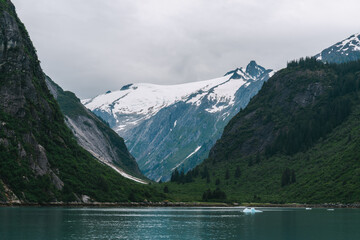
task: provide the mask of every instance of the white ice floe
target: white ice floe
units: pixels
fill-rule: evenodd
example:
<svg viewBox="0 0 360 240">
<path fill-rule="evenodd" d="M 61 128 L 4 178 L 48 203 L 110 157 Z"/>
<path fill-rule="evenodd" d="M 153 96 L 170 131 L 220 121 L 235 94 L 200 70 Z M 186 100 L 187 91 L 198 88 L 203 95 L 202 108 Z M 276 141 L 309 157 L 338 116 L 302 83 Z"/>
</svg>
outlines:
<svg viewBox="0 0 360 240">
<path fill-rule="evenodd" d="M 243 213 L 251 213 L 252 214 L 256 213 L 260 213 L 263 211 L 257 210 L 254 208 L 245 208 L 243 211 Z"/>
</svg>

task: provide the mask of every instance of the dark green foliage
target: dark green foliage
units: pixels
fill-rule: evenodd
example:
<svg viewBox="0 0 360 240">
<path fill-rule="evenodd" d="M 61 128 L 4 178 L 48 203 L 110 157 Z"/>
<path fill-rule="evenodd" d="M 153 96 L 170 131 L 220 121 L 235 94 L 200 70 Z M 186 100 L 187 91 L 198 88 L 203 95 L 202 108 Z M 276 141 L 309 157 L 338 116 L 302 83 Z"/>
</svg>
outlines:
<svg viewBox="0 0 360 240">
<path fill-rule="evenodd" d="M 230 172 L 240 172 L 236 181 L 226 181 L 230 184 L 222 183 L 216 186 L 216 181 L 208 183 L 202 176 L 194 178 L 194 182 L 174 191 L 174 198 L 179 200 L 206 199 L 208 195 L 208 190 L 204 194 L 203 189 L 213 189 L 220 185 L 226 192 L 228 201 L 242 202 L 301 203 L 316 203 L 335 202 L 350 203 L 359 202 L 360 196 L 360 131 L 360 100 L 359 96 L 360 76 L 360 62 L 354 62 L 338 65 L 320 63 L 311 59 L 290 63 L 288 68 L 280 71 L 263 86 L 258 95 L 253 98 L 247 107 L 231 120 L 225 129 L 222 137 L 212 150 L 208 160 L 199 166 L 201 173 L 208 172 L 215 172 L 214 179 L 222 179 L 228 168 Z"/>
<path fill-rule="evenodd" d="M 180 178 L 180 175 L 177 169 L 176 168 L 172 174 L 171 178 L 171 182 L 179 182 Z"/>
<path fill-rule="evenodd" d="M 258 164 L 262 161 L 261 160 L 260 153 L 259 152 L 256 154 L 255 163 Z"/>
<path fill-rule="evenodd" d="M 248 166 L 250 167 L 254 165 L 254 160 L 253 156 L 250 156 L 248 159 Z"/>
<path fill-rule="evenodd" d="M 203 169 L 202 174 L 201 172 L 201 176 L 204 180 L 204 178 L 209 178 L 210 176 L 209 171 L 207 166 L 206 165 Z"/>
<path fill-rule="evenodd" d="M 8 58 L 0 68 L 0 90 L 14 96 L 10 104 L 0 98 L 0 179 L 24 202 L 76 201 L 83 195 L 89 195 L 92 200 L 101 202 L 108 201 L 129 201 L 130 192 L 134 193 L 135 200 L 141 201 L 145 198 L 156 200 L 163 199 L 164 195 L 151 187 L 138 184 L 124 178 L 109 167 L 99 162 L 77 144 L 71 131 L 66 127 L 63 116 L 57 103 L 47 88 L 44 76 L 38 61 L 35 50 L 23 25 L 17 17 L 13 7 L 9 1 L 0 1 L 1 9 L 7 11 L 17 24 L 19 29 L 17 41 L 17 47 L 6 53 Z M 49 166 L 44 169 L 45 173 L 36 173 L 31 166 L 36 165 L 40 158 L 39 145 L 44 149 Z M 54 184 L 55 179 L 53 174 L 57 175 L 64 184 L 62 189 L 57 189 Z M 70 99 L 76 98 L 69 92 L 63 94 Z M 0 27 L 3 31 L 7 26 L 1 25 Z M 13 70 L 20 67 L 19 71 Z M 8 34 L 4 30 L 2 34 Z"/>
<path fill-rule="evenodd" d="M 252 202 L 257 203 L 261 202 L 261 197 L 255 194 L 253 197 L 253 198 Z"/>
<path fill-rule="evenodd" d="M 218 177 L 215 182 L 215 185 L 219 185 L 220 183 L 220 179 Z"/>
<path fill-rule="evenodd" d="M 295 183 L 296 181 L 295 171 L 293 170 L 288 169 L 290 168 L 286 168 L 283 173 L 281 179 L 281 186 L 283 187 L 290 184 Z"/>
<path fill-rule="evenodd" d="M 237 166 L 235 172 L 234 176 L 235 178 L 239 178 L 241 175 L 241 171 L 239 166 Z"/>
<path fill-rule="evenodd" d="M 225 176 L 225 180 L 228 180 L 230 177 L 229 169 L 226 169 Z"/>
<path fill-rule="evenodd" d="M 209 189 L 204 192 L 202 198 L 203 201 L 207 201 L 212 200 L 212 201 L 221 200 L 226 200 L 226 193 L 218 188 L 217 188 L 213 191 L 212 191 Z"/>
<path fill-rule="evenodd" d="M 189 183 L 193 181 L 193 177 L 194 171 L 191 171 L 189 172 L 185 175 L 184 171 L 182 169 L 181 173 L 176 169 L 175 169 L 171 176 L 170 182 L 184 183 Z"/>
<path fill-rule="evenodd" d="M 305 58 L 300 58 L 299 60 L 295 60 L 287 63 L 287 69 L 299 68 L 304 69 L 315 70 L 323 68 L 324 64 L 320 61 L 317 61 L 316 58 L 312 57 L 313 58 L 307 57 Z"/>
<path fill-rule="evenodd" d="M 163 190 L 164 193 L 169 193 L 169 189 L 168 186 L 165 186 Z"/>
<path fill-rule="evenodd" d="M 137 200 L 134 192 L 130 192 L 130 193 L 128 198 L 130 202 L 136 202 Z"/>
</svg>

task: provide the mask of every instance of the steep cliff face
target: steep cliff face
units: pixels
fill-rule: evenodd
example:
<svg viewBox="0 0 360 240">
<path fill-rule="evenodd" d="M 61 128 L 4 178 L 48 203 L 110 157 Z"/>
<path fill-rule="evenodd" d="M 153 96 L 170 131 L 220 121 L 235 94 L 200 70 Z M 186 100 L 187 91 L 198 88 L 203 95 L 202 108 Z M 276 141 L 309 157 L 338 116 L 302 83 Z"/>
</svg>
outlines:
<svg viewBox="0 0 360 240">
<path fill-rule="evenodd" d="M 46 83 L 50 91 L 57 101 L 63 114 L 65 115 L 65 122 L 76 138 L 79 145 L 89 152 L 95 157 L 101 161 L 114 167 L 118 168 L 119 172 L 124 173 L 123 176 L 145 184 L 145 181 L 138 178 L 144 178 L 140 171 L 136 162 L 127 149 L 123 139 L 112 130 L 107 124 L 102 121 L 94 114 L 83 106 L 78 98 L 71 92 L 65 91 L 48 77 L 46 77 Z"/>
<path fill-rule="evenodd" d="M 45 82 L 45 76 L 40 66 L 35 50 L 24 26 L 17 17 L 13 4 L 8 0 L 0 0 L 0 181 L 0 201 L 42 202 L 59 201 L 81 201 L 86 194 L 91 200 L 104 201 L 127 201 L 129 197 L 143 199 L 146 192 L 147 199 L 154 197 L 152 190 L 125 179 L 109 167 L 100 163 L 76 143 L 74 136 L 64 123 L 64 118 L 57 103 L 49 91 Z"/>
<path fill-rule="evenodd" d="M 39 62 L 36 58 L 36 52 L 32 44 L 28 38 L 26 30 L 15 15 L 15 10 L 13 5 L 8 1 L 2 1 L 1 6 L 0 25 L 1 29 L 0 36 L 0 93 L 1 135 L 2 161 L 8 161 L 12 158 L 13 164 L 17 164 L 21 166 L 26 165 L 30 167 L 29 171 L 18 178 L 28 179 L 30 173 L 33 178 L 38 180 L 47 178 L 57 190 L 62 190 L 64 184 L 57 174 L 58 168 L 51 169 L 44 146 L 45 142 L 39 140 L 39 136 L 44 133 L 51 136 L 53 132 L 49 125 L 50 122 L 55 122 L 62 121 L 62 116 L 57 110 L 56 104 L 51 98 L 47 89 Z M 13 175 L 14 173 L 5 172 L 7 166 L 2 162 L 2 167 L 1 175 L 6 185 L 8 182 L 7 175 Z"/>
</svg>

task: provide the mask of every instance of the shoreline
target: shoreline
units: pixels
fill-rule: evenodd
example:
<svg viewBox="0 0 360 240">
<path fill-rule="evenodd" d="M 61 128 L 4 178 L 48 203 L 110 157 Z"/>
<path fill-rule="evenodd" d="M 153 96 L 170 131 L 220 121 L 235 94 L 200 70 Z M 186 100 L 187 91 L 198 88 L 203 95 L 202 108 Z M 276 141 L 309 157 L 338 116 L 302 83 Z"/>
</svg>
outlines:
<svg viewBox="0 0 360 240">
<path fill-rule="evenodd" d="M 194 202 L 114 202 L 116 203 L 108 202 L 92 202 L 86 203 L 74 202 L 66 203 L 62 202 L 44 203 L 26 203 L 15 202 L 11 203 L 0 203 L 0 207 L 76 207 L 80 208 L 85 207 L 104 208 L 117 207 L 127 207 L 131 208 L 136 207 L 242 207 L 277 208 L 347 208 L 351 209 L 360 208 L 360 203 L 347 204 L 337 203 L 311 204 L 300 204 L 296 203 L 286 204 L 259 203 L 216 203 Z"/>
</svg>

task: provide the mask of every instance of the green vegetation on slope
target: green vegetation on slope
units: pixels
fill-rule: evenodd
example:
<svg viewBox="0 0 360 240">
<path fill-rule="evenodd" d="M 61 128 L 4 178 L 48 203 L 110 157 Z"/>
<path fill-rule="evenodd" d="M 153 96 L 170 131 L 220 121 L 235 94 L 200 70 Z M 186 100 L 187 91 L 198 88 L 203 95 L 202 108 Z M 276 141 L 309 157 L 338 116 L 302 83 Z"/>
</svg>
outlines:
<svg viewBox="0 0 360 240">
<path fill-rule="evenodd" d="M 71 132 L 65 125 L 63 116 L 57 103 L 47 88 L 44 76 L 37 58 L 36 52 L 24 27 L 16 15 L 15 10 L 10 1 L 0 1 L 0 8 L 6 11 L 0 12 L 0 41 L 6 45 L 1 51 L 0 58 L 0 178 L 6 186 L 10 188 L 22 202 L 78 201 L 84 195 L 90 196 L 93 201 L 141 201 L 145 199 L 154 200 L 162 199 L 163 195 L 150 186 L 138 184 L 122 177 L 110 168 L 100 163 L 78 145 Z M 2 201 L 7 200 L 4 196 L 4 186 L 0 183 L 0 197 Z M 11 43 L 16 41 L 16 45 Z"/>
<path fill-rule="evenodd" d="M 166 186 L 169 199 L 188 201 L 201 201 L 204 193 L 209 189 L 213 191 L 218 188 L 226 193 L 227 200 L 232 202 L 313 203 L 339 202 L 346 203 L 360 202 L 360 102 L 359 98 L 360 82 L 360 61 L 339 65 L 325 65 L 311 58 L 297 62 L 291 62 L 287 68 L 279 72 L 265 84 L 263 88 L 247 107 L 231 120 L 226 128 L 222 137 L 214 147 L 208 159 L 201 165 L 189 173 L 192 177 L 185 175 L 185 179 L 192 179 L 190 183 L 173 182 L 161 184 Z"/>
</svg>

